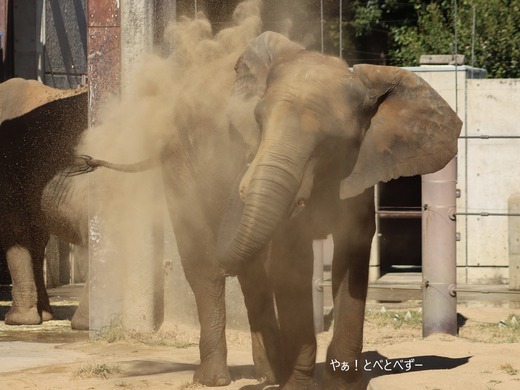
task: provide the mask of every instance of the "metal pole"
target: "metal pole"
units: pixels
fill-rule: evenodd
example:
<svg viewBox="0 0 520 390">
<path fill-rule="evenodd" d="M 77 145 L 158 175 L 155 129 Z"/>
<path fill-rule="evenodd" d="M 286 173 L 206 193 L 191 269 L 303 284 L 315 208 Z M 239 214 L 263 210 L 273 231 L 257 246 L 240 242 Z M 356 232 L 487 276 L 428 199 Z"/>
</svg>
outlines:
<svg viewBox="0 0 520 390">
<path fill-rule="evenodd" d="M 7 80 L 7 71 L 6 67 L 7 57 L 7 48 L 8 26 L 8 18 L 9 0 L 0 0 L 0 82 Z"/>
<path fill-rule="evenodd" d="M 343 11 L 343 1 L 341 0 L 339 2 L 339 57 L 342 58 L 342 50 L 343 46 L 342 33 L 342 27 L 343 19 L 342 15 Z"/>
<path fill-rule="evenodd" d="M 324 248 L 325 240 L 314 240 L 313 243 L 314 261 L 313 276 L 312 280 L 313 286 L 313 305 L 314 321 L 315 333 L 321 333 L 324 329 L 324 304 L 323 281 L 324 253 Z"/>
<path fill-rule="evenodd" d="M 446 167 L 437 172 L 422 176 L 422 201 L 423 205 L 422 226 L 423 295 L 423 338 L 435 333 L 457 335 L 456 282 L 456 226 L 455 222 L 456 206 L 456 157 Z"/>
<path fill-rule="evenodd" d="M 323 4 L 323 0 L 321 0 L 320 3 L 320 18 L 321 36 L 321 53 L 324 53 L 324 17 Z"/>
<path fill-rule="evenodd" d="M 472 28 L 471 49 L 471 78 L 473 78 L 474 67 L 475 57 L 475 44 L 476 24 L 476 13 L 475 11 L 476 9 L 474 4 L 472 7 Z"/>
<path fill-rule="evenodd" d="M 45 0 L 37 0 L 36 3 L 36 35 L 35 39 L 37 47 L 36 51 L 37 55 L 37 80 L 43 83 L 45 82 L 45 71 L 44 54 L 46 39 L 46 25 L 45 21 L 46 17 L 45 6 Z"/>
<path fill-rule="evenodd" d="M 508 219 L 509 266 L 509 290 L 520 290 L 520 219 L 512 216 Z M 508 202 L 508 206 L 510 210 L 516 210 L 520 209 L 520 193 L 515 193 L 510 195 Z"/>
</svg>

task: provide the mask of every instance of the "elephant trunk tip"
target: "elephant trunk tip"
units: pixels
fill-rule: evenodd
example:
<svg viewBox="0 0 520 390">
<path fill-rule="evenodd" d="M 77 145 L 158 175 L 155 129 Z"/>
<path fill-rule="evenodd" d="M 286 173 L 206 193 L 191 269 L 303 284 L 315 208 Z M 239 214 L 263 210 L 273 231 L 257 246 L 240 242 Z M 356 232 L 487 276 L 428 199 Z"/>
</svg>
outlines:
<svg viewBox="0 0 520 390">
<path fill-rule="evenodd" d="M 230 244 L 229 241 L 222 240 L 218 240 L 217 247 L 217 261 L 219 265 L 224 271 L 227 276 L 235 276 L 240 273 L 240 272 L 253 256 L 246 253 L 242 250 L 239 250 L 236 245 L 235 240 L 232 240 Z"/>
</svg>

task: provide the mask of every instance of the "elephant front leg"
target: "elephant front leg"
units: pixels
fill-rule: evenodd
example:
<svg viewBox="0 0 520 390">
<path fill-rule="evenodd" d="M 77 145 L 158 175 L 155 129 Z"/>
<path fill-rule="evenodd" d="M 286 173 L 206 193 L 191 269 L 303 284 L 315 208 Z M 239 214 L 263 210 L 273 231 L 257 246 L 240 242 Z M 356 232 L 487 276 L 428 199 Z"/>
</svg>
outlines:
<svg viewBox="0 0 520 390">
<path fill-rule="evenodd" d="M 312 239 L 305 234 L 298 234 L 298 229 L 290 225 L 289 228 L 273 241 L 272 253 L 269 274 L 273 282 L 281 334 L 285 376 L 282 380 L 280 388 L 284 390 L 308 390 L 317 388 L 314 377 L 317 346 L 314 328 L 312 294 L 312 278 L 313 262 Z"/>
<path fill-rule="evenodd" d="M 223 272 L 215 266 L 204 264 L 188 264 L 183 259 L 183 264 L 186 277 L 194 293 L 196 302 L 201 329 L 199 345 L 201 363 L 194 373 L 194 381 L 207 386 L 226 386 L 232 381 L 227 365 L 227 349 L 225 335 L 225 277 Z"/>
<path fill-rule="evenodd" d="M 30 251 L 26 247 L 15 245 L 6 250 L 6 257 L 12 280 L 12 306 L 5 318 L 6 325 L 35 325 L 42 323 L 42 318 L 38 310 L 38 297 L 34 274 L 33 263 Z"/>
<path fill-rule="evenodd" d="M 253 357 L 257 379 L 262 380 L 269 384 L 279 383 L 282 379 L 282 374 L 281 370 L 282 364 L 281 358 L 282 354 L 280 335 L 280 331 L 275 313 L 273 291 L 265 268 L 263 259 L 259 257 L 254 259 L 251 263 L 246 265 L 237 275 L 239 280 L 244 297 L 244 301 L 246 306 L 251 333 Z"/>
<path fill-rule="evenodd" d="M 334 254 L 332 268 L 332 283 L 334 303 L 334 330 L 333 337 L 327 352 L 327 359 L 325 363 L 324 389 L 341 389 L 358 390 L 365 389 L 362 369 L 361 356 L 363 344 L 363 330 L 368 282 L 368 275 L 371 244 L 375 230 L 373 196 L 373 190 L 367 190 L 364 194 L 346 201 L 343 205 L 343 215 L 340 219 L 340 223 L 333 233 L 334 245 Z M 351 368 L 347 371 L 338 369 L 338 365 L 345 362 Z"/>
<path fill-rule="evenodd" d="M 328 349 L 325 364 L 324 389 L 334 390 L 339 389 L 360 390 L 364 389 L 364 379 L 361 367 L 363 367 L 361 360 L 366 290 L 364 286 L 367 273 L 356 267 L 352 267 L 345 277 L 351 279 L 348 275 L 351 271 L 360 279 L 353 283 L 352 278 L 349 283 L 341 281 L 334 304 L 335 309 L 334 322 L 334 334 Z M 349 370 L 345 371 L 340 368 L 344 363 L 348 363 Z M 349 287 L 349 284 L 356 284 L 356 287 Z"/>
</svg>

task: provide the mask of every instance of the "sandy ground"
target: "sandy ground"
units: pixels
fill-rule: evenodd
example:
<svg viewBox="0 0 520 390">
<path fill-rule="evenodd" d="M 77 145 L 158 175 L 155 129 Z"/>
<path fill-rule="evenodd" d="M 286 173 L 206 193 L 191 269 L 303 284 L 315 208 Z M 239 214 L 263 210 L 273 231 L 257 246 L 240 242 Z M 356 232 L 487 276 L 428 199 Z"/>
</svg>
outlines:
<svg viewBox="0 0 520 390">
<path fill-rule="evenodd" d="M 501 307 L 469 307 L 459 304 L 459 337 L 436 335 L 423 339 L 420 318 L 420 306 L 416 301 L 394 308 L 373 303 L 368 306 L 365 328 L 365 352 L 357 368 L 364 371 L 368 389 L 376 390 L 411 389 L 449 390 L 458 389 L 520 389 L 520 323 L 520 310 Z M 196 389 L 201 387 L 192 383 L 193 372 L 198 363 L 197 329 L 188 329 L 176 326 L 152 336 L 134 335 L 114 342 L 89 340 L 86 332 L 71 331 L 67 320 L 49 321 L 41 326 L 13 327 L 0 323 L 0 389 Z M 261 389 L 265 387 L 253 378 L 254 372 L 248 334 L 240 331 L 228 331 L 230 371 L 234 381 L 225 389 Z M 318 336 L 319 350 L 317 375 L 318 381 L 325 364 L 325 350 L 332 334 L 328 331 Z"/>
</svg>

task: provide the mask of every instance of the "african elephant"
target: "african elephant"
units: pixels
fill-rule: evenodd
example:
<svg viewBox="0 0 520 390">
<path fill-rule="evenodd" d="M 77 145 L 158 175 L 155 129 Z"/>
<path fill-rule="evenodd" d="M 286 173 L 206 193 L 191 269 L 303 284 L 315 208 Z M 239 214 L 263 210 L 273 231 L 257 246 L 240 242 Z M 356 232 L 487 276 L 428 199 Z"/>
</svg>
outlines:
<svg viewBox="0 0 520 390">
<path fill-rule="evenodd" d="M 351 68 L 343 60 L 309 51 L 276 33 L 266 32 L 251 42 L 236 64 L 236 79 L 230 109 L 231 125 L 246 138 L 251 134 L 258 134 L 260 145 L 242 178 L 238 181 L 223 222 L 218 244 L 218 259 L 224 268 L 240 277 L 257 260 L 257 255 L 268 246 L 270 251 L 269 274 L 275 296 L 282 344 L 281 350 L 274 354 L 282 357 L 285 366 L 279 378 L 284 390 L 314 388 L 313 380 L 316 352 L 316 341 L 313 326 L 311 287 L 313 253 L 312 240 L 332 233 L 334 242 L 332 281 L 334 305 L 334 334 L 327 353 L 324 389 L 359 389 L 364 385 L 361 370 L 335 371 L 330 361 L 348 362 L 352 368 L 361 353 L 370 248 L 375 228 L 373 186 L 380 181 L 433 172 L 445 166 L 456 154 L 461 122 L 454 111 L 426 82 L 411 72 L 395 67 L 357 65 Z M 254 300 L 268 294 L 264 284 L 256 283 L 249 298 L 251 307 L 262 305 Z M 242 113 L 243 107 L 250 107 L 247 116 Z"/>
<path fill-rule="evenodd" d="M 74 90 L 60 90 L 48 87 L 36 81 L 16 78 L 0 83 L 0 193 L 0 246 L 4 248 L 11 276 L 13 304 L 5 319 L 5 324 L 39 324 L 43 320 L 53 319 L 46 289 L 44 285 L 43 264 L 45 247 L 51 234 L 55 234 L 65 241 L 80 244 L 86 235 L 86 218 L 84 229 L 80 230 L 82 215 L 78 209 L 69 209 L 72 218 L 69 222 L 75 229 L 69 229 L 60 222 L 49 220 L 42 207 L 45 191 L 59 183 L 61 198 L 55 205 L 68 201 L 71 178 L 58 174 L 76 161 L 74 149 L 87 125 L 87 93 L 85 88 Z M 87 179 L 77 177 L 78 182 Z"/>
</svg>

